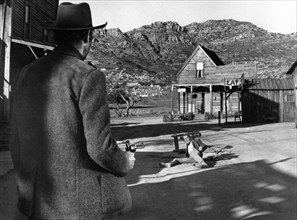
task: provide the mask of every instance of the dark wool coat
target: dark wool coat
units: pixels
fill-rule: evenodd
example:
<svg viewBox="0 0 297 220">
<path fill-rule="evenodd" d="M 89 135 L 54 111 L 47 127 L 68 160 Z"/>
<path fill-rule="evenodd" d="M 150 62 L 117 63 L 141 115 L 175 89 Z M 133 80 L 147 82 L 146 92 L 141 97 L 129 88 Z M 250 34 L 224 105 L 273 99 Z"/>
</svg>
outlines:
<svg viewBox="0 0 297 220">
<path fill-rule="evenodd" d="M 56 48 L 53 52 L 26 66 L 21 72 L 14 87 L 13 96 L 11 152 L 15 168 L 19 197 L 18 206 L 21 212 L 28 216 L 32 216 L 43 219 L 68 219 L 99 219 L 128 211 L 131 207 L 131 197 L 124 178 L 128 171 L 128 162 L 124 152 L 117 145 L 111 134 L 109 109 L 107 100 L 106 83 L 104 74 L 81 60 L 78 51 L 73 48 Z"/>
</svg>

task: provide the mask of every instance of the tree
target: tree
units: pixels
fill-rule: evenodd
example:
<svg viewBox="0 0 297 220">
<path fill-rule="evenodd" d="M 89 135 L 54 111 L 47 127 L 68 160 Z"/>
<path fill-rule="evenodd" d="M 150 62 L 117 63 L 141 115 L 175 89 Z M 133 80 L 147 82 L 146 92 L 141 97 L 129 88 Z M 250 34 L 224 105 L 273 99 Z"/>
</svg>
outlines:
<svg viewBox="0 0 297 220">
<path fill-rule="evenodd" d="M 135 81 L 135 78 L 121 70 L 120 72 L 112 72 L 110 73 L 106 72 L 106 82 L 107 88 L 108 98 L 110 102 L 116 105 L 116 109 L 115 110 L 116 114 L 121 117 L 125 117 L 130 116 L 130 110 L 134 105 L 136 103 L 141 101 L 141 96 L 140 98 L 139 94 L 135 93 L 131 87 L 130 87 L 126 85 L 130 82 Z M 126 106 L 125 110 L 123 112 L 120 107 L 121 104 L 125 104 Z"/>
</svg>

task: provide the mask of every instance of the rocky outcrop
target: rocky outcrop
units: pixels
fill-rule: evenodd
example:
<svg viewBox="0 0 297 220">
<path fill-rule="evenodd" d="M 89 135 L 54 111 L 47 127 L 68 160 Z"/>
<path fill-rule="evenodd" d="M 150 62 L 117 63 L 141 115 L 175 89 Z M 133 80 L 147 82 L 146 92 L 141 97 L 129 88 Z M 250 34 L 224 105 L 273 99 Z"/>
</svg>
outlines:
<svg viewBox="0 0 297 220">
<path fill-rule="evenodd" d="M 297 41 L 297 37 L 296 33 L 286 35 L 275 33 L 271 33 L 249 22 L 242 22 L 231 19 L 226 20 L 210 20 L 200 23 L 194 22 L 182 27 L 176 22 L 169 21 L 165 22 L 158 21 L 124 33 L 119 28 L 109 29 L 103 29 L 95 32 L 95 43 L 91 52 L 91 57 L 99 68 L 111 69 L 116 68 L 120 69 L 123 68 L 132 75 L 136 73 L 141 75 L 144 71 L 152 76 L 162 78 L 170 83 L 175 80 L 177 72 L 199 43 L 210 49 L 214 50 L 223 61 L 226 64 L 234 62 L 239 63 L 256 62 L 258 65 L 258 71 L 259 77 L 282 77 L 296 60 Z"/>
</svg>

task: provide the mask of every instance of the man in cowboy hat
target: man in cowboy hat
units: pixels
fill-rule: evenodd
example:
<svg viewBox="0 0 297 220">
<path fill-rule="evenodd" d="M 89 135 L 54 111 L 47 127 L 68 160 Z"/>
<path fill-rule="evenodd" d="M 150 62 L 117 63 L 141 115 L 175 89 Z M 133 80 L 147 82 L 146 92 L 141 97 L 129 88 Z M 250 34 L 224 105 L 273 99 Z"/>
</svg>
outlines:
<svg viewBox="0 0 297 220">
<path fill-rule="evenodd" d="M 105 77 L 103 73 L 83 61 L 89 52 L 92 40 L 92 30 L 105 27 L 107 25 L 92 26 L 90 7 L 87 3 L 75 4 L 63 3 L 59 6 L 55 23 L 45 25 L 45 29 L 54 30 L 57 47 L 47 55 L 24 67 L 19 75 L 13 88 L 12 131 L 11 144 L 10 148 L 16 173 L 17 186 L 19 195 L 18 204 L 18 209 L 30 219 L 70 220 L 75 219 L 96 219 L 109 218 L 127 212 L 131 207 L 131 197 L 125 181 L 123 178 L 134 165 L 134 153 L 122 151 L 118 146 L 111 134 L 110 123 L 110 116 L 107 98 Z"/>
</svg>

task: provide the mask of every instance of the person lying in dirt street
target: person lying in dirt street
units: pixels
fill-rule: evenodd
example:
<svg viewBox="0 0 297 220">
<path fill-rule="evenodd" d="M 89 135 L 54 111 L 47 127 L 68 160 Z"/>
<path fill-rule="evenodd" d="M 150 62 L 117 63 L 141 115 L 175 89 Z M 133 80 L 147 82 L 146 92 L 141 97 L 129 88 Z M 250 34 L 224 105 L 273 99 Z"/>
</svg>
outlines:
<svg viewBox="0 0 297 220">
<path fill-rule="evenodd" d="M 197 167 L 201 168 L 205 168 L 209 166 L 208 165 L 203 159 L 203 152 L 207 147 L 207 145 L 202 142 L 199 137 L 193 138 L 189 135 L 185 135 L 184 134 L 183 139 L 186 144 L 186 150 L 185 157 L 183 158 L 175 158 L 171 161 L 166 163 L 162 162 L 159 165 L 162 167 L 170 167 L 175 166 L 181 164 L 187 164 L 192 163 Z"/>
</svg>

